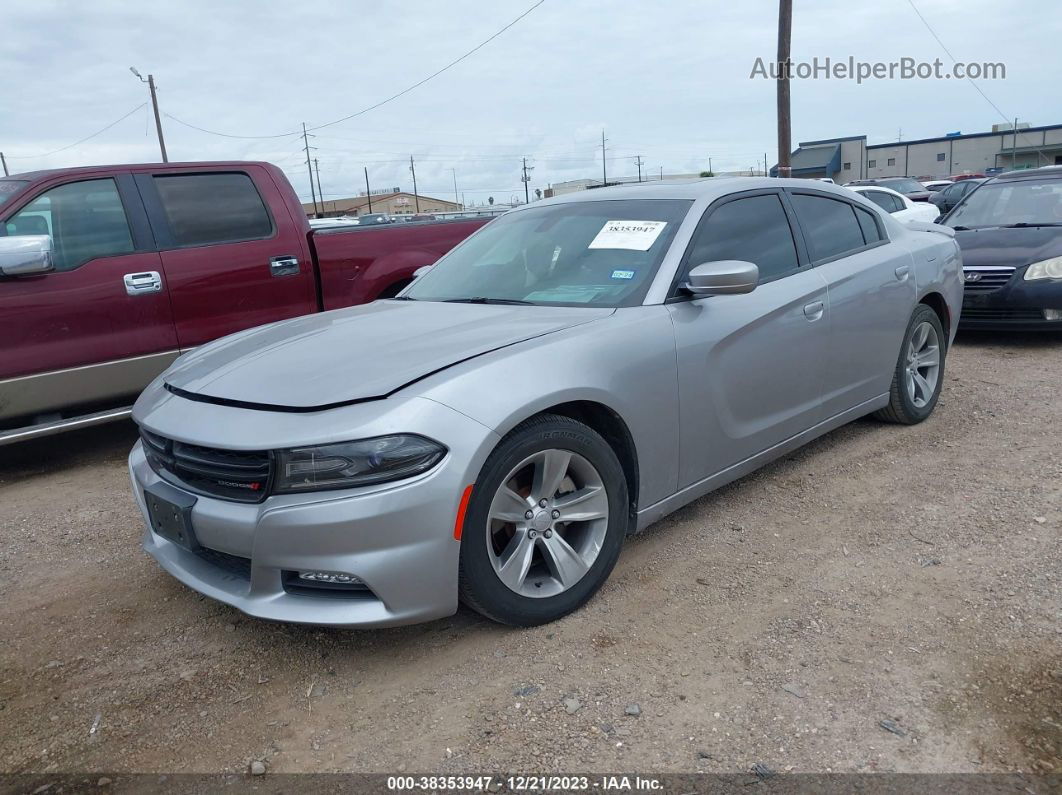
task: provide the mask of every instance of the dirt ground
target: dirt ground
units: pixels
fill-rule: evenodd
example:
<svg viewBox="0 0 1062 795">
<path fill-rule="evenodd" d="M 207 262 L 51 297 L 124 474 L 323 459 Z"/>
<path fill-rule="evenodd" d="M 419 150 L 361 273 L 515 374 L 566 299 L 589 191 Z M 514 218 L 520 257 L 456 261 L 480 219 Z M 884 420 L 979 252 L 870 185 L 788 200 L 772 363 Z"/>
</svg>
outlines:
<svg viewBox="0 0 1062 795">
<path fill-rule="evenodd" d="M 124 458 L 136 435 L 127 423 L 0 450 L 0 772 L 241 772 L 261 760 L 270 772 L 327 771 L 449 773 L 637 771 L 644 772 L 742 772 L 759 762 L 776 771 L 1062 772 L 1062 337 L 962 336 L 950 357 L 943 396 L 933 419 L 912 429 L 861 420 L 673 515 L 629 542 L 609 583 L 582 611 L 552 625 L 526 630 L 503 629 L 467 611 L 428 625 L 381 631 L 323 630 L 261 622 L 201 597 L 162 572 L 140 548 L 141 521 L 130 497 Z"/>
</svg>

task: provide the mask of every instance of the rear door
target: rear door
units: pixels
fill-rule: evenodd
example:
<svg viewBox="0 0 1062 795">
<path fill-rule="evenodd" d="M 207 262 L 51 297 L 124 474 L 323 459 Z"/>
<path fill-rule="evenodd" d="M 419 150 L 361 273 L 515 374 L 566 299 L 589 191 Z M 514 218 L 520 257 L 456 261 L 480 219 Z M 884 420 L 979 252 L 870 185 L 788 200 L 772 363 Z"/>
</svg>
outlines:
<svg viewBox="0 0 1062 795">
<path fill-rule="evenodd" d="M 879 216 L 867 209 L 836 195 L 812 191 L 792 190 L 790 196 L 815 269 L 825 280 L 829 291 L 830 323 L 823 396 L 824 416 L 829 418 L 888 392 L 901 343 L 915 300 L 915 286 L 910 255 L 903 246 L 890 242 Z"/>
<path fill-rule="evenodd" d="M 177 356 L 177 341 L 160 261 L 132 177 L 125 173 L 48 184 L 6 212 L 0 236 L 48 234 L 52 237 L 55 271 L 35 276 L 0 278 L 0 420 L 21 415 L 34 415 L 133 396 Z"/>
<path fill-rule="evenodd" d="M 243 329 L 313 312 L 317 309 L 314 271 L 302 225 L 291 217 L 283 195 L 268 173 L 261 166 L 250 165 L 222 170 L 196 171 L 161 171 L 136 175 L 161 252 L 162 265 L 169 287 L 179 345 L 184 350 Z"/>
</svg>

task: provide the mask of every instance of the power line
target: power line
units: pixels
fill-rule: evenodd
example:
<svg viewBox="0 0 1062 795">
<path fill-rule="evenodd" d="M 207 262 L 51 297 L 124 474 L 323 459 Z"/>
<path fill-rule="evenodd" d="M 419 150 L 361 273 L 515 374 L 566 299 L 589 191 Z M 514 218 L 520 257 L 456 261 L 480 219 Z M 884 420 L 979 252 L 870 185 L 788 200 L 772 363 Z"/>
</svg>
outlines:
<svg viewBox="0 0 1062 795">
<path fill-rule="evenodd" d="M 385 105 L 409 93 L 442 74 L 469 57 L 511 28 L 543 4 L 546 0 L 538 0 L 532 6 L 492 35 L 433 73 L 402 90 L 374 104 L 338 119 L 307 128 L 310 131 L 326 128 L 360 116 Z M 167 117 L 180 124 L 205 133 L 229 138 L 246 139 L 279 138 L 303 134 L 299 131 L 270 135 L 236 135 L 209 130 L 183 121 L 167 113 Z"/>
<path fill-rule="evenodd" d="M 107 131 L 146 106 L 146 102 L 139 105 L 115 121 L 109 124 L 105 127 L 94 133 L 73 143 L 55 150 L 41 154 L 31 155 L 6 155 L 10 159 L 35 159 L 47 157 L 73 148 Z"/>
</svg>

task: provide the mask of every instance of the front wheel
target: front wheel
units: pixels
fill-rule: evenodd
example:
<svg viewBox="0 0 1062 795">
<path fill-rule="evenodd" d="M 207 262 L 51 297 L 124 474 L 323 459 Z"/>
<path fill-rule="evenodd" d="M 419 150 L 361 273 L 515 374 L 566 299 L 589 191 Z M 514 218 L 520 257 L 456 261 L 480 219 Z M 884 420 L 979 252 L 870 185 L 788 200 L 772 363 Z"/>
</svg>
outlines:
<svg viewBox="0 0 1062 795">
<path fill-rule="evenodd" d="M 552 621 L 580 607 L 601 587 L 615 565 L 628 525 L 628 491 L 623 469 L 612 447 L 590 427 L 564 416 L 542 415 L 523 423 L 505 437 L 486 462 L 474 488 L 463 527 L 460 560 L 460 593 L 462 602 L 495 621 L 518 626 L 532 626 Z"/>
<path fill-rule="evenodd" d="M 915 310 L 909 322 L 893 376 L 888 406 L 875 413 L 876 417 L 886 421 L 910 425 L 922 422 L 933 412 L 942 388 L 946 351 L 946 339 L 940 319 L 934 310 L 921 303 Z"/>
</svg>

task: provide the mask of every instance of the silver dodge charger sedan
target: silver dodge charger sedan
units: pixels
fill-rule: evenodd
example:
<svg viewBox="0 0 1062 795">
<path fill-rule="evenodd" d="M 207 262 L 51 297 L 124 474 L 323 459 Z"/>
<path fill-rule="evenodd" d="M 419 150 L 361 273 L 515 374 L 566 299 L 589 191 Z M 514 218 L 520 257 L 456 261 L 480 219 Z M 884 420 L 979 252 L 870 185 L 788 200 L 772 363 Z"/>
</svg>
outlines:
<svg viewBox="0 0 1062 795">
<path fill-rule="evenodd" d="M 870 414 L 894 423 L 917 424 L 934 411 L 962 300 L 960 253 L 950 230 L 927 224 L 904 225 L 853 192 L 820 182 L 758 178 L 718 178 L 592 190 L 534 203 L 498 218 L 448 253 L 394 299 L 280 322 L 223 338 L 182 357 L 141 395 L 132 413 L 142 433 L 128 460 L 134 493 L 147 523 L 142 544 L 162 567 L 191 588 L 257 617 L 314 624 L 371 627 L 425 621 L 454 613 L 460 601 L 500 623 L 532 625 L 553 620 L 583 605 L 609 577 L 626 535 L 846 422 Z"/>
</svg>

